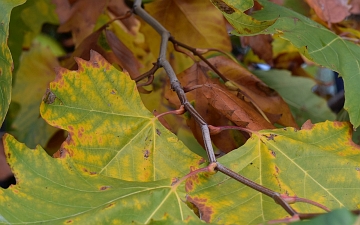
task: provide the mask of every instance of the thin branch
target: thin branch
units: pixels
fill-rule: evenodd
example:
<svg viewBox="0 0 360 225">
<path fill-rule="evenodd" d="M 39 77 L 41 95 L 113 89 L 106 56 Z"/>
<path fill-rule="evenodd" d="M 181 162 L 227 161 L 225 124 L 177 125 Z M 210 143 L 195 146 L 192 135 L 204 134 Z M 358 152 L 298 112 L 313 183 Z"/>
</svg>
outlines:
<svg viewBox="0 0 360 225">
<path fill-rule="evenodd" d="M 190 51 L 195 55 L 197 56 L 213 70 L 224 82 L 227 82 L 229 80 L 214 66 L 201 54 L 196 50 L 198 49 L 189 46 L 176 40 L 175 39 L 174 37 L 170 36 L 169 41 L 172 42 L 174 46 L 177 45 L 189 50 Z"/>
<path fill-rule="evenodd" d="M 217 162 L 212 145 L 212 142 L 210 136 L 209 126 L 201 116 L 193 107 L 187 99 L 184 90 L 176 76 L 175 72 L 166 58 L 167 45 L 168 41 L 172 42 L 176 48 L 179 46 L 187 49 L 202 60 L 220 77 L 226 82 L 228 81 L 216 68 L 195 49 L 180 42 L 175 40 L 163 26 L 143 9 L 141 7 L 141 0 L 135 0 L 133 8 L 135 13 L 139 16 L 158 32 L 161 36 L 160 52 L 157 65 L 164 68 L 170 80 L 171 88 L 176 92 L 181 104 L 192 116 L 200 126 L 208 159 L 210 163 L 209 166 L 199 170 L 196 172 L 202 172 L 206 170 L 212 170 L 214 169 L 240 182 L 245 185 L 270 197 L 285 210 L 290 215 L 295 218 L 299 217 L 302 219 L 309 216 L 311 214 L 300 214 L 291 207 L 287 201 L 288 199 L 282 197 L 282 195 L 274 191 L 254 182 L 227 168 L 218 162 Z"/>
<path fill-rule="evenodd" d="M 134 4 L 134 12 L 139 16 L 158 32 L 161 36 L 160 52 L 158 60 L 159 65 L 164 68 L 169 78 L 172 89 L 176 92 L 181 103 L 185 108 L 193 117 L 200 125 L 202 131 L 204 142 L 205 149 L 210 163 L 216 162 L 216 158 L 214 152 L 211 141 L 210 136 L 209 130 L 205 121 L 197 111 L 193 107 L 186 98 L 184 90 L 183 90 L 179 81 L 176 76 L 175 72 L 166 58 L 167 43 L 168 43 L 170 37 L 170 33 L 156 20 L 145 11 L 141 6 L 141 0 L 136 0 Z"/>
<path fill-rule="evenodd" d="M 135 82 L 138 82 L 144 79 L 145 78 L 149 77 L 153 75 L 154 75 L 155 72 L 161 67 L 159 63 L 157 62 L 155 63 L 153 63 L 153 67 L 150 70 L 139 76 L 134 79 Z"/>
</svg>

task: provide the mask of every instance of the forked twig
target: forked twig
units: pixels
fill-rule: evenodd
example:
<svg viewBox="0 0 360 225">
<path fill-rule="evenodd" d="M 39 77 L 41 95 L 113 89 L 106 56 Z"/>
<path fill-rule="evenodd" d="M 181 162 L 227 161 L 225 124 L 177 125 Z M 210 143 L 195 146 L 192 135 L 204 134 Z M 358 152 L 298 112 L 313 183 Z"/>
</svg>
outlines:
<svg viewBox="0 0 360 225">
<path fill-rule="evenodd" d="M 205 147 L 209 162 L 209 166 L 199 170 L 199 172 L 209 171 L 209 168 L 214 169 L 224 174 L 261 193 L 270 197 L 286 211 L 287 213 L 293 217 L 302 219 L 311 217 L 313 215 L 320 215 L 318 214 L 302 214 L 295 211 L 290 205 L 287 198 L 280 194 L 246 178 L 239 174 L 227 168 L 217 161 L 214 152 L 210 136 L 209 126 L 206 122 L 190 103 L 187 99 L 184 90 L 176 76 L 175 72 L 166 58 L 166 53 L 168 41 L 172 42 L 173 44 L 187 49 L 202 60 L 215 72 L 224 80 L 224 82 L 228 81 L 218 70 L 195 49 L 180 42 L 175 40 L 175 38 L 171 36 L 168 30 L 164 28 L 161 24 L 146 12 L 141 6 L 142 0 L 135 0 L 133 8 L 135 13 L 139 16 L 158 32 L 161 35 L 160 52 L 158 60 L 155 66 L 145 75 L 139 76 L 143 78 L 152 74 L 160 67 L 164 68 L 170 80 L 171 88 L 176 92 L 179 99 L 186 111 L 188 111 L 199 125 L 201 129 Z M 306 200 L 306 202 L 310 202 L 310 200 Z"/>
</svg>

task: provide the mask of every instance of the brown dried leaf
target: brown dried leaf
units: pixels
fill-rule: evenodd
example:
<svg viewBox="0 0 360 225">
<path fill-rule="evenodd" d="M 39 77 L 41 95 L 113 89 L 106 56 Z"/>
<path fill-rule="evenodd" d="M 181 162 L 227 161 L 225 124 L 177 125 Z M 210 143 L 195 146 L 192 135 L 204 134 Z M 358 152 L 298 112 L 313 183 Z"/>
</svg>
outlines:
<svg viewBox="0 0 360 225">
<path fill-rule="evenodd" d="M 210 1 L 198 0 L 159 0 L 145 5 L 145 9 L 171 33 L 177 40 L 195 48 L 216 48 L 227 52 L 231 51 L 231 45 L 227 30 L 226 29 L 226 21 L 221 13 Z M 142 21 L 141 32 L 147 35 L 145 39 L 152 53 L 157 57 L 159 53 L 160 43 L 160 37 L 153 28 L 149 26 L 146 22 Z M 176 72 L 179 73 L 192 65 L 193 61 L 188 57 L 181 53 L 174 51 L 172 46 L 169 46 L 168 53 L 172 59 L 172 65 Z"/>
<path fill-rule="evenodd" d="M 265 114 L 270 115 L 282 115 L 277 123 L 285 126 L 289 126 L 298 127 L 294 119 L 288 106 L 278 93 L 263 83 L 263 82 L 250 72 L 239 64 L 228 58 L 223 56 L 213 57 L 208 61 L 215 66 L 225 77 L 237 85 L 238 88 L 250 98 L 250 99 L 245 96 L 246 101 L 253 101 Z"/>
<path fill-rule="evenodd" d="M 202 90 L 204 95 L 208 100 L 211 105 L 225 116 L 230 120 L 239 126 L 242 126 L 245 121 L 249 125 L 245 126 L 251 130 L 256 131 L 264 129 L 271 129 L 275 127 L 267 121 L 252 107 L 246 102 L 240 99 L 235 95 L 230 92 L 226 89 L 216 84 L 212 84 L 208 83 L 203 85 Z"/>
<path fill-rule="evenodd" d="M 273 39 L 272 39 L 271 35 L 267 35 L 261 34 L 260 35 L 252 36 L 243 36 L 239 38 L 241 38 L 241 42 L 243 46 L 250 46 L 253 51 L 259 58 L 264 60 L 265 62 L 271 66 L 273 66 L 273 55 L 272 46 L 271 44 Z"/>
<path fill-rule="evenodd" d="M 89 0 L 78 0 L 72 6 L 70 11 L 70 15 L 69 19 L 58 28 L 58 32 L 67 32 L 71 31 L 72 33 L 74 42 L 76 47 L 88 36 L 92 33 L 96 22 L 101 13 L 104 12 L 106 5 L 107 1 Z"/>
<path fill-rule="evenodd" d="M 112 64 L 116 64 L 120 66 L 122 64 L 120 60 L 115 56 L 113 52 L 105 51 L 98 43 L 100 36 L 105 28 L 105 26 L 103 26 L 96 31 L 91 34 L 83 40 L 68 59 L 64 60 L 63 65 L 63 67 L 73 70 L 77 70 L 77 63 L 75 62 L 75 58 L 81 58 L 85 60 L 89 60 L 90 58 L 90 51 L 92 50 L 96 51 L 100 54 L 108 61 Z"/>
<path fill-rule="evenodd" d="M 208 103 L 208 99 L 203 95 L 201 87 L 199 88 L 187 93 L 186 95 L 189 101 L 194 103 L 194 107 L 205 120 L 209 124 L 216 126 L 220 126 L 229 125 L 229 120 L 210 105 Z M 195 85 L 200 85 L 211 81 L 207 78 L 206 73 L 207 68 L 205 68 L 197 63 L 191 67 L 179 74 L 177 76 L 182 85 L 187 87 L 191 87 Z M 224 152 L 228 152 L 234 149 L 240 145 L 234 139 L 230 131 L 224 131 L 212 136 L 212 140 L 215 145 Z M 202 132 L 199 126 L 195 121 L 193 117 L 191 117 L 186 121 L 188 126 L 189 126 L 198 142 L 204 147 L 203 142 Z M 165 97 L 173 104 L 177 107 L 179 107 L 180 103 L 178 98 L 175 92 L 171 91 L 170 88 L 166 88 Z"/>
<path fill-rule="evenodd" d="M 55 11 L 58 16 L 60 24 L 62 24 L 66 22 L 68 20 L 71 15 L 71 6 L 68 0 L 52 0 L 52 3 L 56 5 L 56 9 Z"/>
<path fill-rule="evenodd" d="M 232 123 L 224 113 L 222 109 L 214 107 L 209 103 L 210 100 L 204 95 L 203 88 L 199 88 L 185 94 L 190 102 L 194 102 L 194 107 L 205 120 L 209 124 L 215 126 L 225 126 L 232 125 Z M 191 87 L 197 85 L 208 84 L 215 83 L 214 84 L 222 85 L 215 79 L 208 79 L 207 74 L 208 68 L 201 63 L 196 63 L 191 67 L 179 74 L 178 77 L 182 85 L 186 87 Z M 238 138 L 234 139 L 234 133 L 230 131 L 224 131 L 220 133 L 212 136 L 213 143 L 224 152 L 228 152 L 232 150 L 236 147 L 243 143 L 240 141 L 245 138 Z M 195 121 L 194 118 L 188 118 L 187 123 L 191 129 L 199 143 L 203 144 L 202 133 L 200 128 Z M 168 100 L 177 107 L 179 107 L 180 103 L 175 93 L 168 88 L 165 95 Z M 242 121 L 237 118 L 235 123 L 239 126 L 246 127 L 251 121 Z M 248 106 L 247 107 L 252 113 L 259 114 L 249 104 L 240 99 L 237 100 Z M 260 115 L 261 119 L 259 119 L 260 123 L 264 120 Z M 258 125 L 257 127 L 268 127 L 266 126 Z M 269 127 L 272 127 L 270 123 Z M 252 128 L 256 127 L 252 125 Z"/>
<path fill-rule="evenodd" d="M 124 45 L 114 33 L 110 30 L 106 30 L 105 33 L 107 41 L 114 54 L 118 59 L 120 63 L 120 66 L 127 71 L 130 75 L 132 79 L 134 79 L 139 76 L 140 76 L 139 70 L 140 66 L 140 64 L 137 60 L 133 54 L 126 45 Z"/>
<path fill-rule="evenodd" d="M 351 7 L 352 6 L 348 5 L 348 0 L 306 0 L 306 1 L 312 9 L 313 8 L 317 15 L 323 20 L 329 23 L 336 23 L 340 22 L 350 15 L 349 11 Z"/>
<path fill-rule="evenodd" d="M 350 3 L 350 4 L 352 7 L 350 11 L 352 14 L 360 14 L 360 0 L 351 0 Z"/>
<path fill-rule="evenodd" d="M 112 17 L 120 17 L 126 14 L 130 9 L 125 3 L 123 0 L 110 0 L 108 4 L 107 10 L 114 16 Z M 135 36 L 137 34 L 139 25 L 139 21 L 136 19 L 135 15 L 131 15 L 131 16 L 125 19 L 122 19 L 121 22 L 124 26 L 123 29 L 127 31 L 129 33 Z"/>
</svg>

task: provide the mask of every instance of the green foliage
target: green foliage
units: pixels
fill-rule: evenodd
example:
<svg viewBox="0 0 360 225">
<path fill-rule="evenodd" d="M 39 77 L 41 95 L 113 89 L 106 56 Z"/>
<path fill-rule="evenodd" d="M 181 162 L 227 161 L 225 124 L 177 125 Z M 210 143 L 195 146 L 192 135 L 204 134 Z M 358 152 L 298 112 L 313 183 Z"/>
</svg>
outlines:
<svg viewBox="0 0 360 225">
<path fill-rule="evenodd" d="M 359 219 L 348 211 L 360 208 L 360 147 L 352 141 L 353 128 L 360 125 L 358 91 L 359 79 L 359 45 L 346 40 L 360 39 L 360 33 L 345 22 L 333 24 L 329 21 L 323 21 L 304 3 L 285 1 L 282 6 L 263 0 L 226 0 L 196 1 L 165 0 L 143 1 L 147 16 L 138 5 L 134 9 L 137 15 L 129 13 L 129 1 L 75 0 L 71 1 L 29 0 L 23 5 L 14 9 L 10 19 L 10 10 L 24 2 L 7 0 L 0 3 L 1 21 L 0 85 L 1 99 L 0 118 L 2 122 L 12 99 L 7 119 L 11 129 L 3 138 L 5 154 L 0 150 L 0 161 L 6 159 L 16 179 L 16 184 L 4 189 L 0 187 L 0 224 L 205 224 L 257 224 L 267 222 L 288 222 L 311 213 L 323 213 L 329 209 L 334 211 L 311 220 L 297 223 L 322 224 L 338 223 L 352 224 Z M 344 76 L 346 101 L 344 108 L 349 111 L 349 119 L 342 110 L 337 116 L 327 107 L 328 92 L 321 97 L 310 90 L 316 85 L 326 85 L 302 67 L 311 64 L 316 69 L 325 66 Z M 72 38 L 61 39 L 52 33 L 40 34 L 44 23 L 58 24 L 58 32 L 71 32 Z M 227 33 L 226 20 L 235 28 L 231 33 L 242 37 L 231 43 Z M 267 62 L 272 69 L 268 71 L 250 70 L 260 62 Z M 15 67 L 16 81 L 11 95 L 11 72 Z M 236 54 L 234 50 L 245 51 L 247 45 L 252 50 L 246 55 Z M 301 214 L 289 218 L 289 208 Z M 0 175 L 9 166 L 0 162 Z M 167 31 L 173 36 L 167 40 L 158 37 L 167 38 Z M 297 7 L 297 13 L 286 7 Z M 173 46 L 165 46 L 166 41 L 172 42 Z M 344 122 L 333 121 L 337 118 L 343 118 Z M 166 72 L 158 72 L 160 67 L 164 67 Z M 325 27 L 332 24 L 333 32 Z M 9 22 L 11 34 L 8 42 Z M 48 152 L 57 152 L 50 157 Z"/>
<path fill-rule="evenodd" d="M 25 0 L 21 0 L 17 1 L 6 1 L 1 3 L 0 8 L 1 17 L 0 22 L 1 23 L 0 30 L 0 59 L 1 57 L 0 64 L 0 119 L 1 125 L 5 118 L 11 99 L 11 92 L 12 76 L 13 62 L 11 54 L 8 46 L 7 45 L 7 41 L 9 33 L 10 11 L 16 6 L 21 4 L 25 2 Z"/>
<path fill-rule="evenodd" d="M 257 70 L 253 73 L 270 87 L 278 92 L 289 106 L 298 124 L 301 125 L 309 119 L 314 123 L 318 122 L 322 122 L 326 120 L 335 120 L 335 114 L 328 108 L 326 100 L 318 96 L 312 92 L 312 88 L 316 85 L 315 81 L 309 78 L 291 76 L 291 73 L 285 70 L 275 70 L 265 71 Z"/>
<path fill-rule="evenodd" d="M 264 27 L 257 27 L 246 32 L 243 32 L 243 23 L 239 24 L 231 21 L 238 21 L 236 14 L 230 14 L 223 10 L 224 17 L 232 17 L 229 21 L 235 29 L 231 34 L 240 35 L 253 35 L 261 33 L 264 34 L 274 34 L 289 41 L 303 53 L 307 57 L 311 60 L 319 64 L 338 72 L 344 79 L 344 83 L 346 91 L 345 109 L 349 112 L 350 120 L 355 127 L 360 126 L 360 119 L 358 99 L 358 85 L 360 82 L 360 47 L 353 43 L 345 40 L 314 21 L 291 10 L 277 5 L 266 0 L 258 0 L 264 8 L 253 13 L 246 21 L 252 21 L 255 19 L 261 22 L 266 23 L 271 20 L 276 20 L 275 24 L 268 24 Z M 237 1 L 229 1 L 225 0 L 226 3 L 235 8 L 241 8 L 244 3 L 237 3 Z M 247 1 L 252 3 L 252 0 Z"/>
</svg>

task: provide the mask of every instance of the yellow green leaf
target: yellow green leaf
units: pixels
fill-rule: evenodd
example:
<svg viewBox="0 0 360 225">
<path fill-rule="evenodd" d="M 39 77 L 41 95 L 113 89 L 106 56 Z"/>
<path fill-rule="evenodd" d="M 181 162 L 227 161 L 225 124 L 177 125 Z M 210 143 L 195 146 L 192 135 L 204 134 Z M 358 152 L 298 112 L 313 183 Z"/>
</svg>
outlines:
<svg viewBox="0 0 360 225">
<path fill-rule="evenodd" d="M 17 0 L 11 1 L 7 0 L 0 3 L 0 13 L 1 17 L 0 20 L 0 56 L 1 60 L 0 61 L 0 124 L 2 124 L 5 118 L 5 116 L 8 110 L 11 99 L 12 73 L 13 67 L 14 67 L 12 58 L 7 42 L 9 34 L 9 29 L 10 13 L 13 8 L 18 5 L 23 4 L 26 0 Z"/>
<path fill-rule="evenodd" d="M 302 130 L 297 130 L 290 128 L 254 132 L 246 144 L 222 157 L 219 161 L 228 167 L 251 180 L 280 193 L 309 199 L 317 202 L 331 209 L 343 207 L 357 210 L 360 206 L 360 147 L 352 142 L 350 123 L 326 122 L 313 125 L 309 121 L 303 125 Z M 269 220 L 283 218 L 288 214 L 270 198 L 222 174 L 219 173 L 210 177 L 199 175 L 186 183 L 188 194 L 187 200 L 196 206 L 206 221 L 227 224 L 258 224 Z M 321 209 L 302 203 L 294 203 L 293 207 L 299 212 L 308 213 L 325 212 Z"/>
<path fill-rule="evenodd" d="M 216 48 L 227 52 L 231 51 L 231 46 L 226 27 L 226 22 L 222 15 L 209 1 L 199 0 L 190 1 L 176 0 L 158 0 L 145 5 L 145 10 L 167 29 L 175 39 L 195 48 Z M 142 33 L 146 34 L 145 39 L 154 55 L 156 57 L 158 56 L 160 44 L 160 37 L 153 28 L 143 21 L 141 29 Z M 180 72 L 191 66 L 194 62 L 188 57 L 184 56 L 184 54 L 176 52 L 171 47 L 167 50 L 171 51 L 171 58 L 175 72 Z"/>
<path fill-rule="evenodd" d="M 27 224 L 31 223 L 44 224 L 145 224 L 163 220 L 176 221 L 182 221 L 182 223 L 197 224 L 201 222 L 193 212 L 184 203 L 185 194 L 182 186 L 173 185 L 173 180 L 169 179 L 151 182 L 132 182 L 120 180 L 92 173 L 86 170 L 79 170 L 70 157 L 58 159 L 51 158 L 40 146 L 33 150 L 18 142 L 10 135 L 6 134 L 4 142 L 8 162 L 11 166 L 16 178 L 17 184 L 5 189 L 0 188 L 0 224 Z"/>
<path fill-rule="evenodd" d="M 79 69 L 75 71 L 70 71 L 63 68 L 58 68 L 56 80 L 50 83 L 50 87 L 42 102 L 40 109 L 42 117 L 51 125 L 69 131 L 69 136 L 63 144 L 60 152 L 70 154 L 79 168 L 124 180 L 149 181 L 158 180 L 171 177 L 175 177 L 187 172 L 190 164 L 196 164 L 202 158 L 193 153 L 173 134 L 162 126 L 158 119 L 150 113 L 142 103 L 135 84 L 127 74 L 118 71 L 96 52 L 92 52 L 90 60 L 76 59 Z"/>
<path fill-rule="evenodd" d="M 211 0 L 212 3 L 222 12 L 224 16 L 228 21 L 236 30 L 239 34 L 244 35 L 256 33 L 264 30 L 273 24 L 277 20 L 273 19 L 266 21 L 257 20 L 246 14 L 243 12 L 249 9 L 254 5 L 253 1 L 245 0 L 246 1 L 228 0 L 223 1 L 221 0 Z"/>
</svg>

